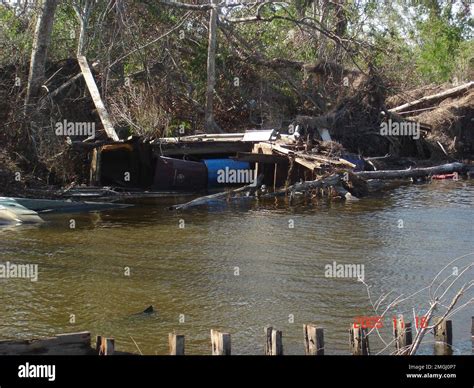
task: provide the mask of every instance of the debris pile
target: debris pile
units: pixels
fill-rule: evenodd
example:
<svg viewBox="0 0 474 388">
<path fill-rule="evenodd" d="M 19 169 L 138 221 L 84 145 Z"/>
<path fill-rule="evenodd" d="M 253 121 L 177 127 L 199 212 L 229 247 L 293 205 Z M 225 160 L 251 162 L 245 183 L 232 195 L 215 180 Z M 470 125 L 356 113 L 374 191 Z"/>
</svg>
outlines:
<svg viewBox="0 0 474 388">
<path fill-rule="evenodd" d="M 467 83 L 453 87 L 451 85 L 431 86 L 420 88 L 388 98 L 386 103 L 393 108 L 389 110 L 399 117 L 416 122 L 428 129 L 424 138 L 424 142 L 432 159 L 439 159 L 448 157 L 471 158 L 474 153 L 474 80 Z"/>
</svg>

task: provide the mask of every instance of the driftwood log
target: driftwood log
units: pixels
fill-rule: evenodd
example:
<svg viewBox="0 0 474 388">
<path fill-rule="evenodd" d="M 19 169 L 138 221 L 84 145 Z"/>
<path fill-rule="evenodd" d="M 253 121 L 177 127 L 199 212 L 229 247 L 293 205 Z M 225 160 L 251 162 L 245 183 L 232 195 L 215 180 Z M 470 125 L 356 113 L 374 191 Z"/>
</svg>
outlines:
<svg viewBox="0 0 474 388">
<path fill-rule="evenodd" d="M 411 178 L 426 177 L 439 174 L 447 174 L 456 172 L 460 173 L 461 172 L 467 171 L 467 166 L 461 163 L 456 162 L 454 163 L 450 163 L 438 166 L 423 168 L 418 168 L 402 170 L 391 170 L 369 171 L 356 172 L 355 175 L 360 178 L 367 179 L 396 179 Z"/>
</svg>

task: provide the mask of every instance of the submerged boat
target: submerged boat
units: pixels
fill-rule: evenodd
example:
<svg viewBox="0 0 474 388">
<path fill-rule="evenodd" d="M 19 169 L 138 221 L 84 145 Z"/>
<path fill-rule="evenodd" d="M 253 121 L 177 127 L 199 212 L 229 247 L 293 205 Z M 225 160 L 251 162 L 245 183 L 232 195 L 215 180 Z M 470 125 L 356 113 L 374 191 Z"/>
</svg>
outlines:
<svg viewBox="0 0 474 388">
<path fill-rule="evenodd" d="M 57 200 L 0 197 L 0 225 L 9 224 L 36 223 L 41 223 L 43 220 L 40 215 L 46 213 L 56 213 L 61 212 L 65 213 L 76 212 L 81 212 L 100 211 L 104 210 L 128 207 L 133 205 L 99 202 L 85 202 Z"/>
<path fill-rule="evenodd" d="M 10 199 L 6 199 L 0 198 L 0 225 L 4 225 L 28 223 L 39 223 L 43 221 L 36 211 L 29 209 Z"/>
</svg>

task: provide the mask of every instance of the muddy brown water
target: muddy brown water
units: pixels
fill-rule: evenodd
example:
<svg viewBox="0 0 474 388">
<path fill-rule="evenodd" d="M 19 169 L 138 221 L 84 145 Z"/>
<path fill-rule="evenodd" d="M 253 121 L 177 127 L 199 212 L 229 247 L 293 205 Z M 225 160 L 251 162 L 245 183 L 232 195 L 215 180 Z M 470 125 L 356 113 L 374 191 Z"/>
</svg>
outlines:
<svg viewBox="0 0 474 388">
<path fill-rule="evenodd" d="M 186 335 L 186 353 L 191 354 L 210 354 L 209 331 L 213 327 L 232 333 L 232 350 L 234 354 L 261 354 L 263 347 L 263 327 L 270 324 L 282 331 L 285 354 L 303 354 L 302 323 L 315 322 L 325 328 L 326 354 L 348 354 L 348 328 L 355 316 L 373 316 L 366 287 L 354 278 L 325 278 L 325 265 L 335 262 L 339 264 L 363 264 L 365 280 L 375 301 L 381 293 L 392 291 L 392 296 L 407 295 L 429 284 L 438 271 L 452 259 L 474 252 L 474 181 L 453 181 L 402 187 L 377 196 L 347 203 L 322 201 L 290 206 L 281 201 L 264 203 L 251 200 L 228 204 L 218 203 L 177 213 L 166 210 L 169 205 L 186 201 L 190 197 L 148 200 L 130 208 L 90 214 L 66 214 L 45 216 L 46 223 L 36 226 L 21 226 L 0 229 L 0 264 L 5 262 L 38 264 L 39 274 L 36 283 L 26 279 L 0 279 L 0 338 L 7 339 L 38 337 L 83 330 L 116 338 L 116 349 L 137 352 L 133 339 L 144 354 L 167 354 L 167 333 L 175 331 Z M 471 354 L 471 304 L 453 316 L 455 354 Z M 413 307 L 420 315 L 427 310 L 428 292 L 422 292 L 400 306 L 397 311 L 412 316 Z M 392 311 L 385 320 L 381 333 L 385 341 L 391 340 Z M 420 353 L 432 353 L 433 336 L 429 333 Z M 370 337 L 373 351 L 381 350 L 384 343 L 374 335 Z M 156 308 L 154 315 L 136 314 L 151 304 Z M 457 263 L 459 268 L 474 260 L 472 255 Z M 472 268 L 460 281 L 473 280 Z M 462 300 L 474 297 L 471 288 Z M 70 228 L 70 219 L 75 219 L 75 229 Z"/>
</svg>

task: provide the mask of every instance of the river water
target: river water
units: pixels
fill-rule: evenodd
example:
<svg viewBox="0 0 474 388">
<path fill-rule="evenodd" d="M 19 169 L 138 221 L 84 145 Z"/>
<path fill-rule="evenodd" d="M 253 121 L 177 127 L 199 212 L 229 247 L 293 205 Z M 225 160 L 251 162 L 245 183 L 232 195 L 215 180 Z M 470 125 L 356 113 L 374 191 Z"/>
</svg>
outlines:
<svg viewBox="0 0 474 388">
<path fill-rule="evenodd" d="M 364 281 L 368 286 L 374 303 L 382 293 L 392 292 L 381 305 L 380 314 L 388 302 L 402 294 L 406 296 L 428 285 L 439 271 L 455 257 L 472 254 L 450 265 L 443 275 L 452 274 L 454 265 L 460 270 L 474 260 L 473 207 L 474 181 L 458 181 L 406 186 L 373 197 L 347 203 L 320 201 L 290 206 L 281 201 L 216 204 L 175 213 L 166 208 L 171 204 L 183 202 L 190 198 L 173 198 L 150 200 L 130 208 L 90 214 L 66 214 L 45 216 L 45 224 L 0 229 L 0 262 L 38 264 L 39 274 L 36 283 L 26 279 L 0 279 L 0 338 L 7 339 L 38 337 L 85 330 L 115 338 L 117 350 L 138 352 L 137 345 L 144 354 L 167 354 L 167 333 L 175 331 L 186 335 L 186 354 L 210 354 L 209 329 L 221 329 L 232 333 L 232 354 L 262 354 L 265 326 L 271 325 L 282 331 L 285 354 L 303 354 L 302 324 L 313 322 L 325 328 L 326 354 L 349 354 L 348 328 L 356 316 L 374 316 L 365 285 L 354 278 L 326 277 L 326 264 L 364 264 Z M 472 303 L 453 316 L 454 354 L 471 354 Z M 408 314 L 412 322 L 413 313 L 421 315 L 427 310 L 429 297 L 426 289 L 388 313 L 380 333 L 385 343 L 391 340 L 391 319 L 396 312 Z M 384 347 L 382 340 L 373 333 L 370 338 L 372 352 L 376 353 Z M 433 336 L 429 333 L 419 353 L 431 354 L 433 346 Z M 472 268 L 459 278 L 454 288 L 474 278 Z M 150 305 L 155 307 L 155 314 L 137 314 Z M 460 303 L 474 296 L 471 288 L 462 298 Z M 455 294 L 448 291 L 446 300 Z M 385 353 L 393 350 L 392 344 Z"/>
</svg>

